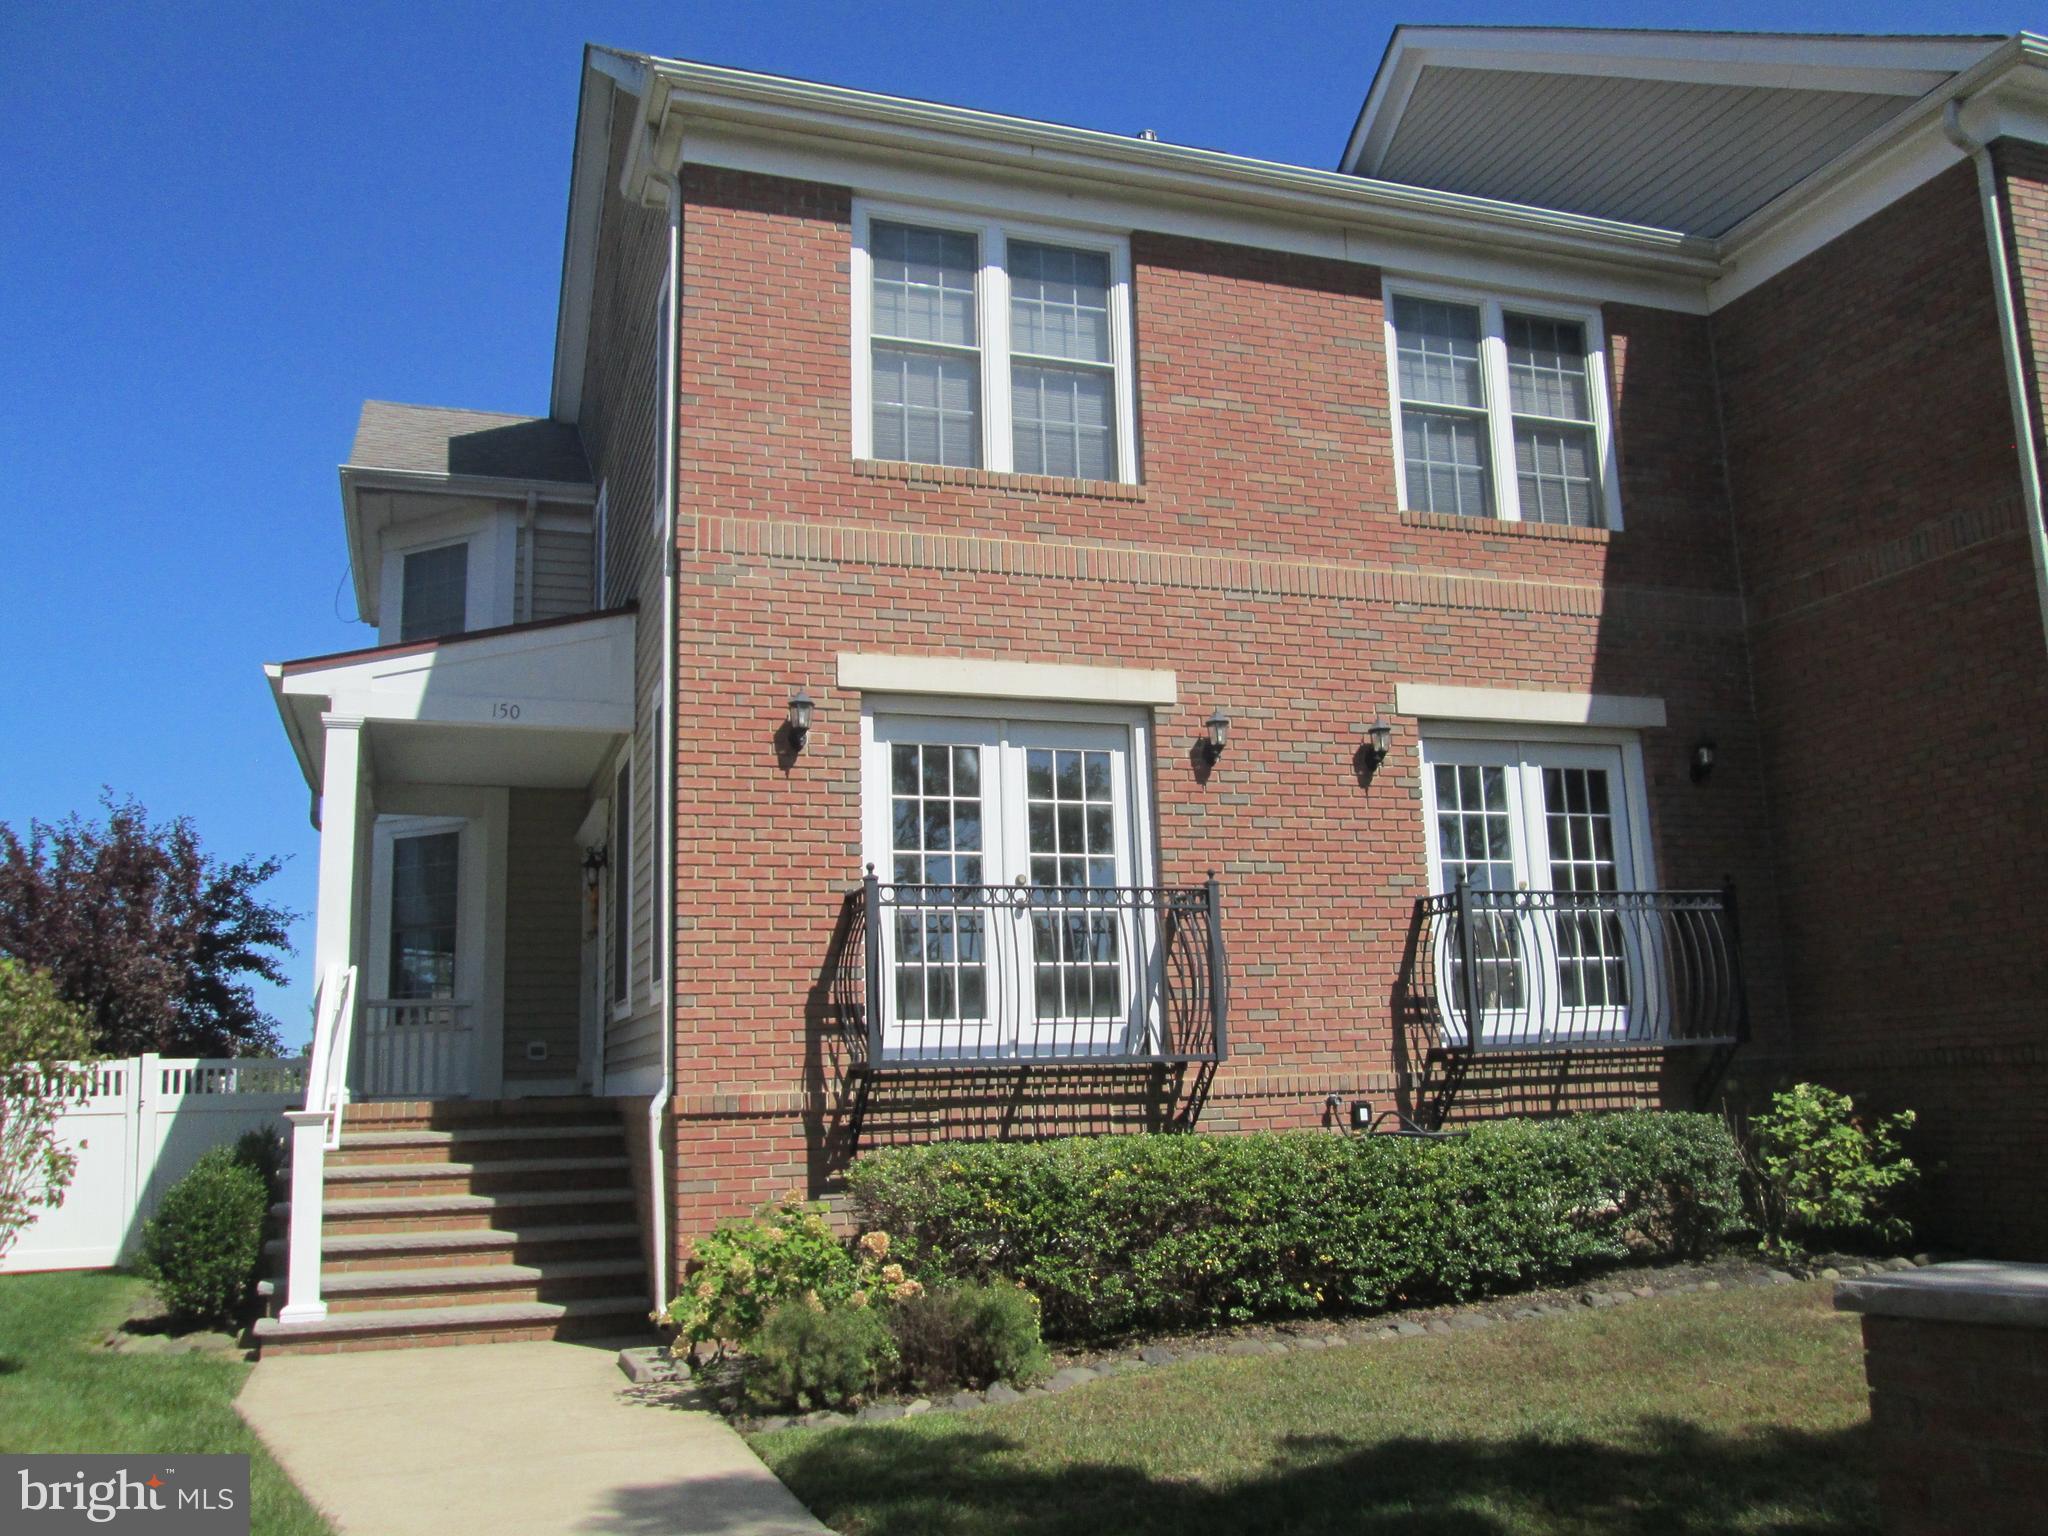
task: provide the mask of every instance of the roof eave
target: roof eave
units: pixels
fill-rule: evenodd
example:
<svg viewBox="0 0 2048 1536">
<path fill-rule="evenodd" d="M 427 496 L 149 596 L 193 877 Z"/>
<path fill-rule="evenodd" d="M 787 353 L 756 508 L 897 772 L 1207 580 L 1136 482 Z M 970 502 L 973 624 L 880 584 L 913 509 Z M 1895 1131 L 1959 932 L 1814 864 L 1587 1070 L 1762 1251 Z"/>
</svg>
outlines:
<svg viewBox="0 0 2048 1536">
<path fill-rule="evenodd" d="M 1492 243 L 1507 234 L 1534 250 L 1705 280 L 1717 274 L 1711 242 L 1681 233 L 1175 145 L 680 61 L 649 59 L 650 85 L 662 88 L 661 113 L 813 138 L 835 139 L 887 151 L 973 161 L 1014 172 L 1107 182 L 1121 190 L 1203 199 L 1361 226 L 1392 227 L 1441 239 Z"/>
</svg>

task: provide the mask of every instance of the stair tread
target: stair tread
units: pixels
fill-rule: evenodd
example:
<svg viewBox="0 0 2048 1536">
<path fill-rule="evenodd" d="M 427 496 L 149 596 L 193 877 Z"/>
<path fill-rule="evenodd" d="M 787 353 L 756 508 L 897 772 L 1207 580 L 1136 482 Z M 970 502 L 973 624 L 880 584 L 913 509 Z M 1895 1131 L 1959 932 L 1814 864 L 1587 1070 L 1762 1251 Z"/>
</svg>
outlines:
<svg viewBox="0 0 2048 1536">
<path fill-rule="evenodd" d="M 525 1302 L 376 1310 L 330 1314 L 321 1319 L 286 1322 L 272 1317 L 258 1320 L 253 1331 L 258 1340 L 289 1340 L 388 1332 L 430 1333 L 447 1330 L 549 1325 L 567 1318 L 632 1314 L 644 1317 L 650 1306 L 647 1295 L 633 1295 L 572 1299 L 559 1302 Z"/>
<path fill-rule="evenodd" d="M 632 1198 L 631 1189 L 622 1185 L 615 1188 L 517 1191 L 495 1193 L 376 1197 L 322 1201 L 323 1217 L 374 1216 L 392 1217 L 467 1214 L 530 1206 L 629 1202 Z M 290 1201 L 274 1204 L 272 1213 L 280 1217 L 289 1217 Z"/>
<path fill-rule="evenodd" d="M 548 1173 L 625 1169 L 631 1165 L 624 1155 L 613 1156 L 512 1159 L 480 1162 L 405 1163 L 329 1165 L 323 1171 L 327 1184 L 460 1177 L 480 1172 L 492 1174 Z"/>
<path fill-rule="evenodd" d="M 615 1276 L 638 1279 L 645 1269 L 638 1258 L 562 1262 L 543 1265 L 511 1264 L 345 1272 L 321 1277 L 322 1294 L 339 1295 L 390 1290 L 430 1290 L 499 1286 Z"/>
<path fill-rule="evenodd" d="M 381 1148 L 415 1146 L 445 1146 L 457 1141 L 491 1142 L 495 1141 L 574 1140 L 623 1135 L 616 1117 L 587 1124 L 520 1124 L 504 1125 L 482 1124 L 454 1128 L 371 1131 L 344 1128 L 340 1148 L 343 1153 L 353 1148 Z"/>
<path fill-rule="evenodd" d="M 638 1237 L 640 1231 L 636 1222 L 468 1230 L 353 1234 L 323 1232 L 322 1255 L 339 1256 L 385 1252 L 415 1252 L 446 1248 L 492 1249 L 517 1247 L 524 1242 L 564 1243 Z M 278 1238 L 265 1243 L 266 1252 L 282 1255 L 288 1252 L 288 1239 Z"/>
</svg>

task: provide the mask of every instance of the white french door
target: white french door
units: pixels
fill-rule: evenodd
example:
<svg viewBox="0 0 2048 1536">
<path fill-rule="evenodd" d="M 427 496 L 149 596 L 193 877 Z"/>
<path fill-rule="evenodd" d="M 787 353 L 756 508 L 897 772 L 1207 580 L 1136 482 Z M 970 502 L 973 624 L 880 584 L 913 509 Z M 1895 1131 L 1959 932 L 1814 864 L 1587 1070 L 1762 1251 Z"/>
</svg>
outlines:
<svg viewBox="0 0 2048 1536">
<path fill-rule="evenodd" d="M 1630 764 L 1620 745 L 1424 737 L 1424 802 L 1432 892 L 1448 895 L 1462 879 L 1474 897 L 1468 962 L 1455 921 L 1440 925 L 1436 937 L 1435 978 L 1449 1044 L 1474 1043 L 1483 1047 L 1612 1042 L 1629 1038 L 1632 1004 L 1655 985 L 1637 926 L 1628 920 L 1616 894 L 1649 884 L 1638 854 Z M 1477 996 L 1479 1039 L 1471 1042 L 1471 999 Z"/>
<path fill-rule="evenodd" d="M 1143 747 L 1139 727 L 1110 721 L 1018 719 L 879 711 L 872 713 L 864 767 L 865 855 L 888 890 L 878 924 L 883 980 L 883 1053 L 892 1059 L 1049 1059 L 1143 1053 L 1150 1027 L 1148 930 L 1134 904 L 1119 893 L 1150 878 L 1142 779 L 1131 766 Z"/>
</svg>

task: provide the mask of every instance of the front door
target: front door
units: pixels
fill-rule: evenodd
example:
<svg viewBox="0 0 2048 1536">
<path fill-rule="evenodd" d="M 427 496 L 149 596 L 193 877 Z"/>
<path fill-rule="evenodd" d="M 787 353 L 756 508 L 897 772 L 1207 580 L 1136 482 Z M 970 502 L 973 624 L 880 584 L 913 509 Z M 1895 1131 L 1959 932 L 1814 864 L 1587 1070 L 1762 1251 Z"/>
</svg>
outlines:
<svg viewBox="0 0 2048 1536">
<path fill-rule="evenodd" d="M 475 979 L 467 864 L 474 856 L 467 819 L 387 818 L 379 821 L 375 837 L 368 986 L 363 989 L 355 1093 L 362 1098 L 459 1097 L 474 1092 L 476 1061 Z"/>
<path fill-rule="evenodd" d="M 1468 998 L 1476 991 L 1480 1016 L 1477 1042 L 1481 1047 L 1612 1042 L 1628 1038 L 1632 992 L 1645 986 L 1646 947 L 1615 894 L 1638 885 L 1622 750 L 1617 746 L 1424 738 L 1424 796 L 1433 892 L 1451 893 L 1462 879 L 1474 895 L 1469 962 L 1477 972 L 1469 987 L 1456 923 L 1439 930 L 1436 979 L 1452 1044 L 1468 1043 Z"/>
<path fill-rule="evenodd" d="M 1149 1002 L 1150 929 L 1128 894 L 1149 865 L 1131 725 L 877 712 L 868 749 L 865 844 L 885 891 L 880 937 L 884 978 L 883 1053 L 894 1059 L 1038 1059 L 1143 1054 L 1154 1022 Z"/>
</svg>

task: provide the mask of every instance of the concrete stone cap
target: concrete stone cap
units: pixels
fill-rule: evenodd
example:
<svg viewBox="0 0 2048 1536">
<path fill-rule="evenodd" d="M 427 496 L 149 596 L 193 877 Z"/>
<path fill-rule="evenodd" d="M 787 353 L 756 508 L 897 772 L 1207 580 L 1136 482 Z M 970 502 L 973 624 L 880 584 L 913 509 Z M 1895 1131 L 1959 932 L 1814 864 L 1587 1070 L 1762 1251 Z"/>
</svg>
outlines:
<svg viewBox="0 0 2048 1536">
<path fill-rule="evenodd" d="M 1834 1289 L 1837 1309 L 1873 1315 L 1955 1323 L 2048 1328 L 2048 1265 L 1985 1261 L 1962 1261 L 1842 1281 Z"/>
</svg>

